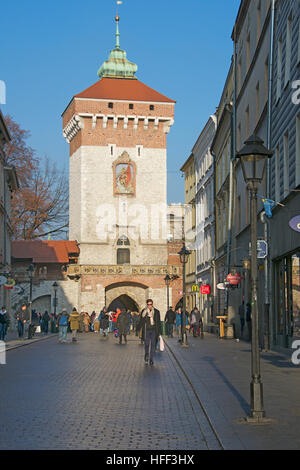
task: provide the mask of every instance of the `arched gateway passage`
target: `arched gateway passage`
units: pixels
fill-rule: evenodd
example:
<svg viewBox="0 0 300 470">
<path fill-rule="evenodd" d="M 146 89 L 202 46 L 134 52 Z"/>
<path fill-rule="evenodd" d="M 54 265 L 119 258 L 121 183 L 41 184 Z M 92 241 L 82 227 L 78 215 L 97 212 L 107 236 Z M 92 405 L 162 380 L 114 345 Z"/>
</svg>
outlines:
<svg viewBox="0 0 300 470">
<path fill-rule="evenodd" d="M 148 286 L 139 283 L 126 281 L 128 282 L 121 282 L 108 285 L 105 290 L 105 299 L 106 305 L 109 309 L 114 310 L 119 307 L 120 308 L 125 308 L 131 311 L 135 311 L 139 312 L 145 305 L 149 292 Z"/>
<path fill-rule="evenodd" d="M 112 301 L 108 308 L 109 311 L 116 311 L 117 308 L 124 309 L 128 310 L 132 312 L 137 312 L 139 311 L 139 307 L 135 301 L 130 297 L 128 295 L 124 294 Z"/>
</svg>

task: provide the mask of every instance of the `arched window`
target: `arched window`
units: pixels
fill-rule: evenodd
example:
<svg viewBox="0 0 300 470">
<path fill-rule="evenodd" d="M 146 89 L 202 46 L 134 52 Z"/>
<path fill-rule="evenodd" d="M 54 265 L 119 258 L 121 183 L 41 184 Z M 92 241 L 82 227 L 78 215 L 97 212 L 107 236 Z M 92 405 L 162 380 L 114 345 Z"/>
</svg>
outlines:
<svg viewBox="0 0 300 470">
<path fill-rule="evenodd" d="M 123 235 L 118 239 L 117 244 L 119 246 L 130 246 L 130 242 L 127 236 Z"/>
</svg>

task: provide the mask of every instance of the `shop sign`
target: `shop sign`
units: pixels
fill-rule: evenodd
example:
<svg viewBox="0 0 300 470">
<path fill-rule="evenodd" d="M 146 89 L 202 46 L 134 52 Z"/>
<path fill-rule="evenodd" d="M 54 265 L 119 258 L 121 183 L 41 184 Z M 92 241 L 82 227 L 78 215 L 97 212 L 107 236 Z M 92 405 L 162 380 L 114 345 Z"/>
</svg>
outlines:
<svg viewBox="0 0 300 470">
<path fill-rule="evenodd" d="M 212 294 L 211 293 L 211 286 L 209 285 L 202 285 L 201 288 L 201 294 L 208 295 Z"/>
<path fill-rule="evenodd" d="M 294 231 L 300 232 L 300 215 L 298 216 L 297 216 L 290 220 L 289 225 Z"/>
<path fill-rule="evenodd" d="M 231 285 L 236 285 L 240 284 L 242 280 L 242 276 L 238 273 L 236 274 L 230 274 L 227 276 L 227 280 L 230 284 Z"/>
</svg>

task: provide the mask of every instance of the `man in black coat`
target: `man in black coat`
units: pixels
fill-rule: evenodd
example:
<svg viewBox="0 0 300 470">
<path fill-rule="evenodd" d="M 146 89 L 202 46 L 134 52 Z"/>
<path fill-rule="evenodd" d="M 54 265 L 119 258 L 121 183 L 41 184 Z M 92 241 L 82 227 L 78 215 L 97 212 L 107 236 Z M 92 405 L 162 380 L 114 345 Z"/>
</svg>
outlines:
<svg viewBox="0 0 300 470">
<path fill-rule="evenodd" d="M 176 314 L 173 310 L 171 305 L 169 308 L 169 309 L 166 314 L 165 318 L 166 330 L 167 336 L 173 338 L 173 327 L 175 323 L 176 318 Z"/>
<path fill-rule="evenodd" d="M 127 343 L 127 335 L 128 331 L 129 319 L 128 313 L 126 310 L 122 310 L 118 317 L 117 322 L 117 326 L 119 337 L 119 344 L 122 344 L 122 336 L 124 336 L 124 340 L 126 345 Z"/>
<path fill-rule="evenodd" d="M 161 329 L 160 312 L 153 307 L 153 303 L 152 299 L 147 299 L 147 307 L 142 311 L 141 315 L 141 319 L 139 324 L 139 328 L 145 328 L 145 362 L 147 365 L 149 360 L 150 365 L 153 366 L 153 358 L 155 350 L 156 342 L 161 334 Z M 149 351 L 149 346 L 150 348 L 150 354 Z"/>
</svg>

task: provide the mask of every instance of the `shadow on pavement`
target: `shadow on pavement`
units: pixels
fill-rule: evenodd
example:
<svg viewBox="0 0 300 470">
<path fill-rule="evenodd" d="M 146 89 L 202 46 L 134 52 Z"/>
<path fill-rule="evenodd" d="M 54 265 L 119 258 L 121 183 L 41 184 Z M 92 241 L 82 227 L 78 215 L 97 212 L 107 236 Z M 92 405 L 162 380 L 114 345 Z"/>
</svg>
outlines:
<svg viewBox="0 0 300 470">
<path fill-rule="evenodd" d="M 205 356 L 201 359 L 209 363 L 210 366 L 214 369 L 231 392 L 236 398 L 247 415 L 249 414 L 250 410 L 250 406 L 249 404 L 244 398 L 237 390 L 227 378 L 220 369 L 216 366 L 214 358 L 209 356 Z"/>
</svg>

